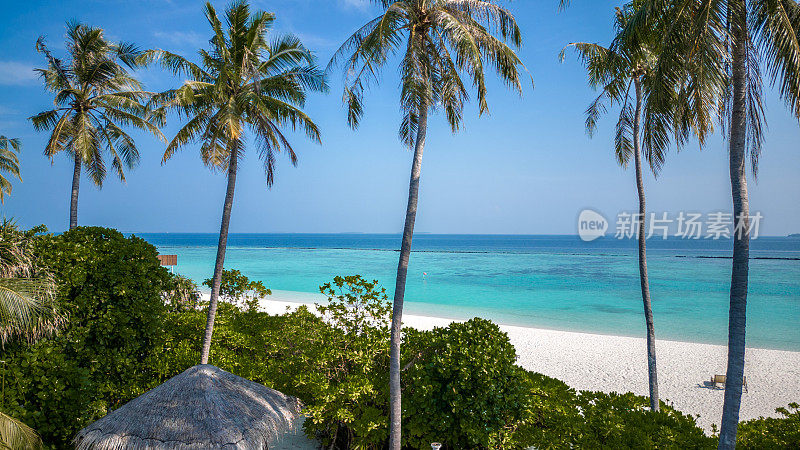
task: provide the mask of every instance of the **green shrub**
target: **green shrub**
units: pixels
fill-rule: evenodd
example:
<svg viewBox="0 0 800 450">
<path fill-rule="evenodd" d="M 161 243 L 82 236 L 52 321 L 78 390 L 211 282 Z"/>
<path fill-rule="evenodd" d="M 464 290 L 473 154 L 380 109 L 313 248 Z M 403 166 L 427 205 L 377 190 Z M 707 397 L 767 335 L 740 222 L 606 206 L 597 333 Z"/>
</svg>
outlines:
<svg viewBox="0 0 800 450">
<path fill-rule="evenodd" d="M 406 345 L 413 354 L 403 377 L 404 429 L 403 437 L 405 444 L 413 448 L 426 448 L 433 442 L 442 442 L 448 448 L 472 448 L 509 447 L 513 438 L 510 427 L 519 422 L 522 416 L 527 394 L 524 382 L 525 371 L 516 365 L 516 351 L 505 333 L 495 324 L 487 320 L 476 318 L 464 323 L 453 323 L 446 327 L 427 332 L 408 331 Z"/>
<path fill-rule="evenodd" d="M 800 403 L 789 403 L 788 408 L 779 408 L 775 410 L 784 417 L 780 418 L 760 418 L 747 421 L 739 424 L 737 434 L 737 447 L 743 449 L 800 449 Z"/>
<path fill-rule="evenodd" d="M 570 448 L 571 444 L 579 437 L 585 424 L 581 416 L 581 412 L 577 407 L 577 392 L 562 381 L 538 373 L 526 371 L 523 381 L 524 387 L 527 393 L 524 406 L 522 419 L 512 427 L 512 441 L 515 445 L 509 447 L 525 448 L 531 446 L 542 449 Z"/>
<path fill-rule="evenodd" d="M 261 281 L 252 281 L 246 276 L 239 271 L 234 269 L 223 269 L 221 277 L 219 296 L 222 300 L 233 304 L 245 309 L 255 309 L 259 299 L 271 294 L 271 290 L 267 289 Z M 213 289 L 213 279 L 207 279 L 203 281 L 203 285 Z"/>
<path fill-rule="evenodd" d="M 165 309 L 161 295 L 169 284 L 169 274 L 158 262 L 155 247 L 136 237 L 127 238 L 117 231 L 103 228 L 77 228 L 58 236 L 47 235 L 37 238 L 35 249 L 40 262 L 52 271 L 58 285 L 58 304 L 69 316 L 59 335 L 30 346 L 26 343 L 17 343 L 6 347 L 2 352 L 11 381 L 6 383 L 5 404 L 13 416 L 19 418 L 40 432 L 45 443 L 59 447 L 67 447 L 76 431 L 143 392 L 152 376 L 142 364 L 152 353 L 162 348 Z"/>
<path fill-rule="evenodd" d="M 320 291 L 328 297 L 328 304 L 316 306 L 323 317 L 318 317 L 304 308 L 287 315 L 268 344 L 266 358 L 276 363 L 273 370 L 289 375 L 282 380 L 285 392 L 298 396 L 306 405 L 306 413 L 309 417 L 303 427 L 308 434 L 319 438 L 326 447 L 335 442 L 337 448 L 380 448 L 388 437 L 388 340 L 391 309 L 384 289 L 380 288 L 376 281 L 369 282 L 359 276 L 335 277 L 333 282 L 320 287 Z"/>
<path fill-rule="evenodd" d="M 582 448 L 687 448 L 698 449 L 707 448 L 712 449 L 716 447 L 716 439 L 705 435 L 702 429 L 698 427 L 693 416 L 683 414 L 661 401 L 659 412 L 649 411 L 649 398 L 628 393 L 624 394 L 593 392 L 584 391 L 578 395 L 577 406 L 582 412 L 583 426 L 579 435 L 575 436 L 572 442 L 574 446 Z"/>
<path fill-rule="evenodd" d="M 181 275 L 171 275 L 170 283 L 163 294 L 164 301 L 167 307 L 170 312 L 176 312 L 185 311 L 191 309 L 196 309 L 200 306 L 201 296 L 197 284 L 192 280 Z"/>
</svg>

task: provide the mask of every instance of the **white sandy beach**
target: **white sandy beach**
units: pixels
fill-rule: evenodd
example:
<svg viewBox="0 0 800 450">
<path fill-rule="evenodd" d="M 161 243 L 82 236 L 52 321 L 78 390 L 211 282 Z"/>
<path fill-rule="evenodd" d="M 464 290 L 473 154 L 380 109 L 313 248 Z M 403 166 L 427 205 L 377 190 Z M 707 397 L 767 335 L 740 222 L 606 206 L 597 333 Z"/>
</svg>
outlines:
<svg viewBox="0 0 800 450">
<path fill-rule="evenodd" d="M 562 380 L 576 389 L 610 392 L 631 392 L 641 395 L 648 395 L 648 384 L 645 339 L 510 326 L 502 325 L 502 329 L 507 332 L 519 355 L 518 363 L 525 368 Z M 660 396 L 682 412 L 698 416 L 698 423 L 709 432 L 712 424 L 720 424 L 724 390 L 706 387 L 712 375 L 725 373 L 727 350 L 724 346 L 672 341 L 657 341 L 657 355 Z M 775 408 L 800 401 L 800 352 L 759 349 L 748 349 L 746 356 L 746 377 L 750 392 L 743 394 L 740 421 L 764 416 L 776 416 Z M 302 305 L 277 293 L 259 303 L 263 309 L 272 314 L 279 314 Z M 424 316 L 404 315 L 404 325 L 424 329 L 447 325 L 452 320 Z"/>
</svg>

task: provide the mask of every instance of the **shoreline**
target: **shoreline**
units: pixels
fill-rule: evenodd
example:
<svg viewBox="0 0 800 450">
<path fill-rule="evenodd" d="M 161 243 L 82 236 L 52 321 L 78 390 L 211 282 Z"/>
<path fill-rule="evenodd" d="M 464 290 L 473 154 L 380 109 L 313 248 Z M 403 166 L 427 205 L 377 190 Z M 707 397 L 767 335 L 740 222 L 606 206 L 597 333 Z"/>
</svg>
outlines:
<svg viewBox="0 0 800 450">
<path fill-rule="evenodd" d="M 499 325 L 502 331 L 507 333 L 518 354 L 517 364 L 526 369 L 559 379 L 576 389 L 619 393 L 630 392 L 644 396 L 648 396 L 648 381 L 645 338 L 599 334 L 508 325 Z M 722 413 L 724 390 L 709 387 L 712 375 L 725 373 L 728 347 L 720 345 L 666 340 L 656 340 L 660 398 L 682 412 L 696 416 L 698 424 L 710 434 L 713 423 L 718 428 Z M 779 417 L 774 409 L 800 400 L 800 352 L 795 351 L 748 348 L 746 355 L 746 375 L 749 391 L 743 394 L 739 421 L 763 417 Z M 281 314 L 304 305 L 313 311 L 320 294 L 273 291 L 273 295 L 260 299 L 259 308 L 271 314 Z M 441 327 L 460 320 L 413 314 L 403 314 L 403 326 L 426 330 Z"/>
<path fill-rule="evenodd" d="M 443 305 L 411 301 L 405 301 L 403 319 L 414 316 L 424 321 L 430 319 L 443 324 L 435 326 L 444 326 L 454 321 L 465 321 L 475 317 L 485 318 L 503 327 L 542 330 L 613 337 L 632 338 L 636 339 L 640 337 L 633 334 L 617 333 L 613 331 L 606 332 L 580 329 L 579 327 L 571 328 L 567 326 L 552 326 L 533 324 L 522 324 L 505 321 L 501 318 L 482 315 L 478 310 L 471 313 L 467 310 L 462 311 L 454 310 Z M 283 302 L 290 304 L 303 304 L 307 306 L 312 306 L 316 303 L 322 303 L 326 302 L 326 297 L 318 292 L 309 292 L 272 289 L 272 294 L 265 300 Z M 656 338 L 660 342 L 670 342 L 682 344 L 693 344 L 726 347 L 726 343 L 714 342 L 710 343 L 693 340 L 670 338 L 660 338 Z M 800 353 L 800 349 L 794 349 L 753 346 L 748 345 L 746 350 L 770 350 L 793 353 Z M 207 299 L 210 294 L 210 289 L 204 287 L 199 291 Z M 430 312 L 420 313 L 419 309 L 435 310 Z M 446 311 L 457 311 L 451 314 Z"/>
</svg>

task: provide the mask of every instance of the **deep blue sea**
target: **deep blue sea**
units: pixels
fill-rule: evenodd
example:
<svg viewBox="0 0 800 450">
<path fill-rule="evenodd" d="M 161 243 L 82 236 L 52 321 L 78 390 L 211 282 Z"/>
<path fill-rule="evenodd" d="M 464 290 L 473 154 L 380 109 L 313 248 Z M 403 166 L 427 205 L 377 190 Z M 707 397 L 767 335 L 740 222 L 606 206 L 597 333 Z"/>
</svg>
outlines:
<svg viewBox="0 0 800 450">
<path fill-rule="evenodd" d="M 406 313 L 463 319 L 479 315 L 505 324 L 640 337 L 644 332 L 635 240 L 618 240 L 608 236 L 586 244 L 576 236 L 449 235 L 417 234 L 414 239 L 406 293 Z M 238 269 L 252 279 L 260 280 L 283 297 L 294 296 L 299 300 L 306 300 L 334 276 L 357 274 L 380 281 L 392 295 L 401 235 L 385 234 L 234 234 L 229 237 L 225 267 Z M 717 344 L 726 344 L 732 242 L 728 240 L 688 240 L 672 238 L 648 240 L 648 264 L 657 338 Z M 800 351 L 800 238 L 760 237 L 752 242 L 747 324 L 748 346 Z M 199 282 L 212 275 L 218 237 L 214 234 L 146 233 L 138 235 L 157 246 L 162 254 L 178 254 L 177 271 Z"/>
</svg>

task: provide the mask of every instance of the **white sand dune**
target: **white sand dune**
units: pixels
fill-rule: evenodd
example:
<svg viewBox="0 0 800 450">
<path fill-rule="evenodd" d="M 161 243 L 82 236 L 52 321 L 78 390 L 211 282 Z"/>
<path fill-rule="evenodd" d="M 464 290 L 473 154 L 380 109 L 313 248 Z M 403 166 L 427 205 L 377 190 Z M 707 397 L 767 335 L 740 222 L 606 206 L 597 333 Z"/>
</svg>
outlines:
<svg viewBox="0 0 800 450">
<path fill-rule="evenodd" d="M 562 380 L 575 389 L 609 392 L 631 392 L 641 395 L 648 395 L 648 383 L 645 339 L 510 326 L 503 325 L 519 355 L 518 363 L 524 368 Z M 711 424 L 720 424 L 724 391 L 706 386 L 712 375 L 725 373 L 727 350 L 725 346 L 657 340 L 657 355 L 660 396 L 682 412 L 698 416 L 698 424 L 710 432 Z M 800 352 L 759 349 L 747 349 L 745 374 L 750 392 L 743 394 L 740 421 L 764 416 L 777 416 L 774 409 L 792 402 L 800 402 Z M 278 293 L 262 301 L 260 307 L 274 315 L 299 306 L 295 297 L 284 297 Z M 404 315 L 404 325 L 422 329 L 428 329 L 449 324 L 451 319 Z"/>
</svg>

